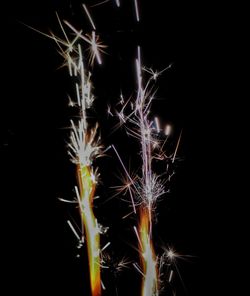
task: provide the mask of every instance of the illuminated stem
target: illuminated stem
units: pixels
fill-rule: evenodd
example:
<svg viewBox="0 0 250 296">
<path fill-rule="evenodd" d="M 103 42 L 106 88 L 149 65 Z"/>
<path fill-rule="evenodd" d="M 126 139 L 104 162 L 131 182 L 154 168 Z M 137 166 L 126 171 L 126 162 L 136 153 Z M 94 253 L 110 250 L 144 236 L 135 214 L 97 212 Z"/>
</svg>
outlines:
<svg viewBox="0 0 250 296">
<path fill-rule="evenodd" d="M 88 257 L 89 264 L 90 280 L 91 290 L 92 296 L 101 296 L 101 288 L 100 265 L 100 238 L 97 221 L 95 218 L 93 211 L 93 201 L 95 190 L 95 181 L 93 178 L 92 170 L 90 166 L 78 165 L 77 171 L 78 173 L 78 182 L 80 191 L 81 211 L 81 216 L 84 229 L 85 229 L 87 245 Z"/>
<path fill-rule="evenodd" d="M 158 295 L 158 281 L 157 262 L 152 242 L 152 239 L 149 234 L 150 221 L 150 217 L 148 215 L 148 211 L 143 208 L 140 212 L 140 243 L 141 263 L 142 269 L 144 276 L 142 281 L 142 285 L 141 296 L 154 296 Z"/>
</svg>

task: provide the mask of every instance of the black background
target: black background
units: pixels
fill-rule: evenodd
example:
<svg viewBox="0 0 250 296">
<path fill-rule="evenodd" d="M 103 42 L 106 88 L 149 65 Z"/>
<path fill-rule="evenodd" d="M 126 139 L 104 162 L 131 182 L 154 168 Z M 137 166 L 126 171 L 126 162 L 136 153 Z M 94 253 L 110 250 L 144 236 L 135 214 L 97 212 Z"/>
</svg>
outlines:
<svg viewBox="0 0 250 296">
<path fill-rule="evenodd" d="M 97 68 L 93 79 L 95 83 L 96 110 L 93 114 L 100 123 L 105 147 L 114 142 L 128 165 L 130 157 L 139 147 L 121 131 L 110 135 L 110 129 L 115 122 L 112 118 L 107 120 L 106 113 L 107 103 L 115 104 L 121 87 L 129 97 L 135 87 L 135 78 L 133 64 L 137 44 L 142 45 L 143 61 L 149 67 L 163 69 L 171 62 L 174 66 L 159 79 L 157 97 L 162 99 L 155 101 L 151 109 L 164 120 L 174 125 L 173 142 L 182 128 L 183 137 L 179 154 L 183 161 L 178 162 L 177 173 L 171 186 L 172 191 L 159 206 L 157 233 L 166 244 L 173 245 L 180 253 L 194 256 L 186 262 L 181 261 L 179 266 L 187 292 L 183 289 L 180 280 L 175 280 L 177 295 L 219 295 L 226 287 L 223 279 L 227 270 L 224 241 L 229 228 L 227 221 L 227 205 L 231 200 L 225 197 L 223 176 L 225 152 L 221 145 L 227 128 L 226 113 L 226 101 L 223 95 L 222 69 L 225 58 L 221 45 L 227 32 L 217 25 L 217 19 L 220 15 L 215 8 L 205 4 L 157 1 L 141 4 L 141 24 L 135 22 L 132 0 L 126 2 L 120 10 L 111 2 L 92 10 L 98 31 L 108 46 L 103 67 Z M 59 32 L 54 11 L 78 27 L 90 30 L 88 21 L 81 10 L 79 1 L 55 1 L 12 2 L 2 8 L 1 35 L 2 82 L 1 105 L 1 149 L 2 187 L 1 228 L 5 281 L 10 295 L 15 288 L 29 295 L 35 295 L 41 291 L 58 295 L 87 295 L 88 286 L 81 259 L 76 259 L 77 250 L 75 239 L 65 223 L 71 215 L 77 215 L 73 208 L 58 201 L 56 197 L 73 198 L 74 169 L 67 159 L 65 143 L 68 135 L 67 127 L 71 114 L 67 106 L 67 93 L 73 94 L 73 88 L 66 70 L 58 69 L 62 61 L 53 42 L 25 27 L 24 23 L 45 32 Z M 137 256 L 127 241 L 137 244 L 132 231 L 133 219 L 123 222 L 120 218 L 127 211 L 126 204 L 116 199 L 98 206 L 96 212 L 101 222 L 110 227 L 109 237 L 114 243 L 113 250 L 117 256 Z M 107 187 L 119 183 L 115 176 L 121 169 L 114 155 L 110 152 L 108 157 L 99 161 L 101 177 Z M 120 275 L 119 295 L 139 295 L 139 276 L 133 270 Z M 114 295 L 114 280 L 111 276 L 107 279 L 108 295 Z M 101 185 L 99 191 L 104 201 L 113 193 Z"/>
</svg>

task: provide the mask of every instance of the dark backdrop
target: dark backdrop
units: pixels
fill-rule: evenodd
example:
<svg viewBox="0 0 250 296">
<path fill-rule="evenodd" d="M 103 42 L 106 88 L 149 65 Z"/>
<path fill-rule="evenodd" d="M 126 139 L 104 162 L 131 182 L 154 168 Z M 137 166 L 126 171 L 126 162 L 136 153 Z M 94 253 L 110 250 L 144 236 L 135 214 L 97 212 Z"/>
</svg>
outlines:
<svg viewBox="0 0 250 296">
<path fill-rule="evenodd" d="M 226 272 L 222 243 L 229 228 L 225 220 L 228 200 L 224 196 L 221 178 L 223 174 L 223 151 L 219 144 L 224 137 L 225 119 L 225 99 L 219 87 L 221 83 L 220 66 L 222 51 L 220 45 L 223 34 L 218 33 L 216 8 L 195 2 L 151 1 L 141 4 L 141 20 L 139 25 L 134 21 L 133 0 L 126 2 L 119 11 L 112 2 L 92 10 L 98 31 L 108 46 L 103 66 L 94 73 L 96 101 L 96 110 L 93 114 L 101 124 L 104 146 L 115 143 L 127 165 L 132 154 L 136 158 L 138 146 L 133 139 L 127 138 L 123 129 L 111 135 L 110 130 L 116 121 L 106 115 L 107 103 L 115 104 L 121 87 L 128 97 L 135 88 L 134 59 L 137 44 L 141 45 L 144 64 L 160 70 L 173 63 L 173 67 L 159 78 L 157 100 L 153 103 L 152 110 L 165 121 L 173 124 L 175 136 L 171 140 L 175 141 L 182 128 L 183 136 L 179 153 L 181 160 L 177 163 L 176 174 L 171 185 L 171 192 L 160 204 L 156 232 L 166 244 L 173 245 L 179 253 L 192 255 L 188 262 L 180 261 L 179 267 L 187 292 L 183 289 L 180 279 L 175 281 L 177 295 L 219 295 L 225 288 L 222 278 Z M 67 128 L 71 114 L 67 106 L 67 93 L 73 94 L 73 89 L 66 70 L 58 69 L 62 62 L 52 41 L 25 27 L 24 23 L 45 32 L 52 31 L 59 32 L 54 10 L 79 28 L 90 30 L 89 24 L 80 7 L 80 1 L 55 1 L 13 1 L 3 6 L 1 22 L 1 131 L 1 167 L 2 171 L 1 210 L 1 239 L 4 276 L 9 295 L 14 288 L 28 295 L 35 295 L 41 291 L 58 295 L 87 295 L 88 284 L 81 259 L 75 258 L 78 252 L 75 239 L 65 223 L 68 218 L 77 214 L 73 207 L 60 203 L 57 197 L 69 198 L 73 198 L 74 169 L 67 158 L 65 143 L 68 135 Z M 133 220 L 121 221 L 121 217 L 127 210 L 127 205 L 117 199 L 102 203 L 112 195 L 112 190 L 104 188 L 119 183 L 115 176 L 122 170 L 112 151 L 98 163 L 103 182 L 98 191 L 102 197 L 96 212 L 104 224 L 111 227 L 107 240 L 116 241 L 111 249 L 118 257 L 124 254 L 130 258 L 136 253 L 126 241 L 136 244 L 132 228 Z M 140 277 L 133 270 L 120 275 L 119 282 L 119 295 L 138 295 Z M 108 294 L 114 295 L 114 277 L 107 278 Z M 137 158 L 132 164 L 140 165 Z"/>
</svg>

